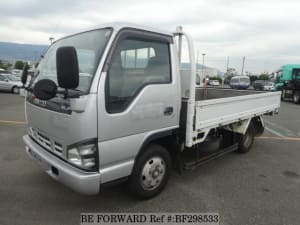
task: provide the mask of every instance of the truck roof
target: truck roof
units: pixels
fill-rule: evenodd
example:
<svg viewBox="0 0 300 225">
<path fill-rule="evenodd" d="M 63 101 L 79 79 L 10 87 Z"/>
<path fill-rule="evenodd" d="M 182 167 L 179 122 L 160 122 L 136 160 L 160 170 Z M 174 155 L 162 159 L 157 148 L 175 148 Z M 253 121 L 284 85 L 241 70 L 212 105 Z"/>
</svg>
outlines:
<svg viewBox="0 0 300 225">
<path fill-rule="evenodd" d="M 132 28 L 137 29 L 144 30 L 152 32 L 170 36 L 172 36 L 174 35 L 170 32 L 168 32 L 158 29 L 148 26 L 131 23 L 121 22 L 115 22 L 111 23 L 107 23 L 98 25 L 91 27 L 86 28 L 88 29 L 81 30 L 78 32 L 69 35 L 65 35 L 68 36 L 72 35 L 86 31 L 98 29 L 104 28 L 108 28 L 110 27 L 114 29 L 114 31 L 118 32 L 120 30 L 126 28 Z"/>
<path fill-rule="evenodd" d="M 282 65 L 278 71 L 280 71 L 280 70 L 285 68 L 285 69 L 300 68 L 300 64 L 284 64 L 286 65 Z"/>
</svg>

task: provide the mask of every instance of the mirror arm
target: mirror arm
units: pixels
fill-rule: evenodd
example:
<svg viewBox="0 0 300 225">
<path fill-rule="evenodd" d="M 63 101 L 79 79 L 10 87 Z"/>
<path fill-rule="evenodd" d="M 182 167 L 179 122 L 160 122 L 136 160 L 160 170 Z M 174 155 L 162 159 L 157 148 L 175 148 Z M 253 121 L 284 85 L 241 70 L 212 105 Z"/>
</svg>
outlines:
<svg viewBox="0 0 300 225">
<path fill-rule="evenodd" d="M 67 99 L 68 97 L 68 89 L 65 89 L 64 92 L 64 99 Z"/>
<path fill-rule="evenodd" d="M 66 89 L 65 90 L 59 91 L 57 91 L 58 94 L 62 94 L 64 97 L 64 99 L 71 98 L 78 98 L 81 96 L 77 93 L 73 93 L 68 91 L 70 90 Z"/>
<path fill-rule="evenodd" d="M 27 87 L 24 85 L 23 84 L 22 88 L 27 91 L 33 93 L 33 88 L 29 87 Z"/>
</svg>

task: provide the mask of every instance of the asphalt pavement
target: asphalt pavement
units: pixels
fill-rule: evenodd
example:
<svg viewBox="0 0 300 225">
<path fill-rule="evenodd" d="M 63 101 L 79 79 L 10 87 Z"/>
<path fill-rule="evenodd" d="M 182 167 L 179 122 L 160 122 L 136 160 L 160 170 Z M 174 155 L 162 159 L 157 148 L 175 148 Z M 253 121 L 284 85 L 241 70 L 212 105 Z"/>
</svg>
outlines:
<svg viewBox="0 0 300 225">
<path fill-rule="evenodd" d="M 85 196 L 74 192 L 51 178 L 39 169 L 37 164 L 27 157 L 21 137 L 25 134 L 24 99 L 20 96 L 7 93 L 0 93 L 0 225 L 22 225 L 79 224 L 79 215 L 83 212 L 215 212 L 220 214 L 221 224 L 232 225 L 277 224 L 296 225 L 300 224 L 300 110 L 300 106 L 289 102 L 283 102 L 278 115 L 264 117 L 266 129 L 262 137 L 256 139 L 252 149 L 248 154 L 242 154 L 231 153 L 201 166 L 192 171 L 185 172 L 181 175 L 174 171 L 166 188 L 158 197 L 145 201 L 139 201 L 128 194 L 124 185 L 102 189 L 100 194 L 95 196 Z"/>
</svg>

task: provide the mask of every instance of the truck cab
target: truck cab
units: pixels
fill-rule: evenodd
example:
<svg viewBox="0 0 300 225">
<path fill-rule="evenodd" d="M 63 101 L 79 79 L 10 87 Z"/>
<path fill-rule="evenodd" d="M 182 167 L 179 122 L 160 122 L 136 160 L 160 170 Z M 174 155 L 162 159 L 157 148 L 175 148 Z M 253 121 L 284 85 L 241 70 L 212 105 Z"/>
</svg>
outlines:
<svg viewBox="0 0 300 225">
<path fill-rule="evenodd" d="M 300 103 L 300 77 L 299 73 L 300 69 L 300 64 L 286 64 L 288 65 L 283 65 L 279 71 L 278 70 L 279 75 L 275 86 L 277 90 L 281 90 L 282 94 L 281 98 L 283 101 L 286 100 L 292 99 L 295 104 Z"/>
<path fill-rule="evenodd" d="M 27 151 L 31 157 L 36 157 L 41 162 L 49 175 L 81 193 L 90 194 L 98 193 L 101 184 L 129 176 L 133 168 L 136 158 L 146 143 L 158 137 L 162 137 L 171 133 L 179 126 L 179 117 L 181 100 L 180 81 L 177 59 L 177 51 L 175 47 L 172 34 L 152 29 L 124 24 L 112 24 L 63 38 L 52 44 L 41 62 L 31 82 L 31 87 L 37 89 L 38 83 L 46 79 L 54 82 L 61 93 L 46 101 L 36 96 L 35 92 L 28 92 L 26 99 L 26 115 L 28 126 L 28 134 L 24 136 Z M 57 50 L 64 46 L 73 46 L 77 55 L 78 77 L 71 75 L 62 81 L 57 78 Z M 66 89 L 62 87 L 61 82 L 68 82 Z M 64 96 L 64 89 L 68 91 L 68 96 Z M 76 79 L 78 85 L 72 85 Z"/>
</svg>

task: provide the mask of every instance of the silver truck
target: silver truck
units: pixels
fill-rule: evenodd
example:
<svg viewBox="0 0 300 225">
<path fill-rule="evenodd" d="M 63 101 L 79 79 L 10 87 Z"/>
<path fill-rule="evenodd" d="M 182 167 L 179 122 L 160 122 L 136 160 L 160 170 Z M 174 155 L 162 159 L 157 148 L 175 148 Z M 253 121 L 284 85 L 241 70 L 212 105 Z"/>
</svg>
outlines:
<svg viewBox="0 0 300 225">
<path fill-rule="evenodd" d="M 268 92 L 246 91 L 216 88 L 196 87 L 196 68 L 193 44 L 192 39 L 179 27 L 173 34 L 154 29 L 137 25 L 114 23 L 65 37 L 53 43 L 40 63 L 27 89 L 25 109 L 28 127 L 27 133 L 23 138 L 28 155 L 38 163 L 48 175 L 78 192 L 85 194 L 97 194 L 103 186 L 127 180 L 130 191 L 141 198 L 150 198 L 160 193 L 167 183 L 173 165 L 180 170 L 189 169 L 228 152 L 236 151 L 242 153 L 249 152 L 255 136 L 262 134 L 264 127 L 261 115 L 277 112 L 280 105 L 280 92 Z M 186 40 L 190 65 L 190 73 L 181 73 L 180 69 L 182 42 Z M 219 140 L 218 150 L 202 156 L 206 149 L 203 144 L 211 140 Z M 26 84 L 26 73 L 23 73 L 22 81 Z"/>
</svg>

